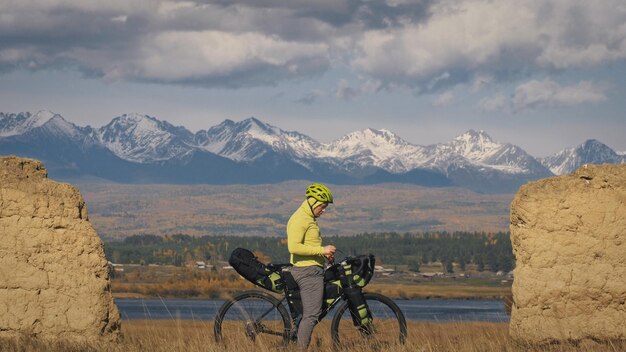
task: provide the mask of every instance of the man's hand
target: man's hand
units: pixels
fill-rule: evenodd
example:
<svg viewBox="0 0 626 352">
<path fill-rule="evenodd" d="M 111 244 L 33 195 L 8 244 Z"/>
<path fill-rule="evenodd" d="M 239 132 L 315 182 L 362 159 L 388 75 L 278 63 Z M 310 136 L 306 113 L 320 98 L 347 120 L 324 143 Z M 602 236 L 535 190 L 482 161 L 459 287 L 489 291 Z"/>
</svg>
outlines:
<svg viewBox="0 0 626 352">
<path fill-rule="evenodd" d="M 328 262 L 332 264 L 334 261 L 334 254 L 336 250 L 336 247 L 332 245 L 328 245 L 324 247 L 324 255 Z"/>
<path fill-rule="evenodd" d="M 333 255 L 334 255 L 335 251 L 336 251 L 336 247 L 333 245 L 328 245 L 322 248 L 324 248 L 324 256 Z"/>
</svg>

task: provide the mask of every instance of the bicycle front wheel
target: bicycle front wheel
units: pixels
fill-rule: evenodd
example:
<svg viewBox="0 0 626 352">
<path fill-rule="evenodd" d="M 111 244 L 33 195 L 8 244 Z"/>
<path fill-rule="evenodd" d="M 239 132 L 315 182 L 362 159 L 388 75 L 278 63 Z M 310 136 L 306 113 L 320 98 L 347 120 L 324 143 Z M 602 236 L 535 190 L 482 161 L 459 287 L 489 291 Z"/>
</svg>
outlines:
<svg viewBox="0 0 626 352">
<path fill-rule="evenodd" d="M 249 291 L 238 295 L 224 303 L 216 315 L 214 329 L 215 338 L 217 342 L 237 347 L 242 350 L 247 346 L 252 347 L 256 345 L 270 348 L 283 345 L 288 343 L 291 326 L 289 314 L 281 303 L 275 298 L 267 293 L 255 291 Z"/>
<path fill-rule="evenodd" d="M 350 311 L 347 302 L 343 302 L 338 308 L 333 318 L 331 326 L 331 334 L 335 346 L 352 350 L 356 348 L 365 348 L 370 349 L 388 348 L 392 346 L 405 343 L 407 332 L 407 325 L 404 315 L 397 305 L 390 299 L 380 294 L 372 293 L 364 293 L 365 300 L 370 310 L 373 319 L 371 323 L 364 327 L 358 327 L 354 326 Z"/>
</svg>

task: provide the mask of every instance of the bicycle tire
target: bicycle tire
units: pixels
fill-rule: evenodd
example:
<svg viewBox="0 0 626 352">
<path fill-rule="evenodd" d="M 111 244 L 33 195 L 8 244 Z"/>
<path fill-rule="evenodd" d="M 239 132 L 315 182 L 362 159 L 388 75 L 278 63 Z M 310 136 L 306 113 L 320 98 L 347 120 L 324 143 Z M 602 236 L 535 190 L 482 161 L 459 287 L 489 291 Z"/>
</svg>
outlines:
<svg viewBox="0 0 626 352">
<path fill-rule="evenodd" d="M 407 327 L 405 316 L 398 306 L 390 299 L 383 295 L 375 293 L 364 293 L 365 299 L 372 315 L 373 320 L 370 326 L 365 329 L 354 326 L 347 301 L 345 301 L 338 307 L 331 324 L 331 335 L 335 347 L 357 350 L 353 348 L 366 348 L 369 350 L 373 349 L 388 348 L 391 346 L 406 343 Z"/>
<path fill-rule="evenodd" d="M 231 344 L 242 349 L 245 345 L 246 341 L 252 345 L 258 344 L 268 347 L 288 344 L 291 328 L 290 315 L 282 304 L 274 297 L 265 292 L 255 291 L 243 292 L 228 300 L 221 306 L 215 318 L 214 331 L 215 339 L 217 343 Z"/>
</svg>

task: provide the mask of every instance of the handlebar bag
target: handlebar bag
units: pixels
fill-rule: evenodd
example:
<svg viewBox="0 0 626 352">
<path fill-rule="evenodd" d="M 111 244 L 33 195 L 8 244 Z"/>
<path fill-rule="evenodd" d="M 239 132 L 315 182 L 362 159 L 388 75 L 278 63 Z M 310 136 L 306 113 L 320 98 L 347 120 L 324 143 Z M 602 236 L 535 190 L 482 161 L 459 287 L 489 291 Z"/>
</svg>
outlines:
<svg viewBox="0 0 626 352">
<path fill-rule="evenodd" d="M 352 278 L 355 284 L 361 288 L 367 285 L 373 276 L 374 275 L 375 261 L 375 257 L 372 253 L 367 255 L 360 255 L 355 258 L 352 265 L 352 273 L 353 277 Z"/>
<path fill-rule="evenodd" d="M 231 254 L 228 263 L 234 268 L 236 272 L 249 281 L 258 286 L 272 291 L 278 293 L 282 293 L 284 288 L 284 282 L 278 272 L 270 270 L 264 263 L 260 262 L 253 252 L 243 248 L 236 248 Z"/>
</svg>

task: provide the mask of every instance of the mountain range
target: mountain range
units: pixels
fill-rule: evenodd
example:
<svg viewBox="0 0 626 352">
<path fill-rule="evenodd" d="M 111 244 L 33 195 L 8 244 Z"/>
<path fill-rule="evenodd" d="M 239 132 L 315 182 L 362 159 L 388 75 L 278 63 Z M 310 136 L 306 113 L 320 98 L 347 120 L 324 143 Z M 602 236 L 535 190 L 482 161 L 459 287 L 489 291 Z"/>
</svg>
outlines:
<svg viewBox="0 0 626 352">
<path fill-rule="evenodd" d="M 304 179 L 337 184 L 369 184 L 385 182 L 401 182 L 433 187 L 458 186 L 485 193 L 514 193 L 521 184 L 539 178 L 568 173 L 585 163 L 626 163 L 626 155 L 617 152 L 596 140 L 588 140 L 580 145 L 544 158 L 535 158 L 513 144 L 495 141 L 486 132 L 470 130 L 446 143 L 422 146 L 409 143 L 389 130 L 367 129 L 350 133 L 330 143 L 321 143 L 299 132 L 285 131 L 252 117 L 239 122 L 226 120 L 218 125 L 193 133 L 185 128 L 146 115 L 126 114 L 116 117 L 100 128 L 80 127 L 49 111 L 33 113 L 0 113 L 0 154 L 10 154 L 40 159 L 46 164 L 52 178 L 70 180 L 88 176 L 123 183 L 230 184 L 242 183 L 249 184 L 270 183 L 296 179 Z"/>
</svg>

